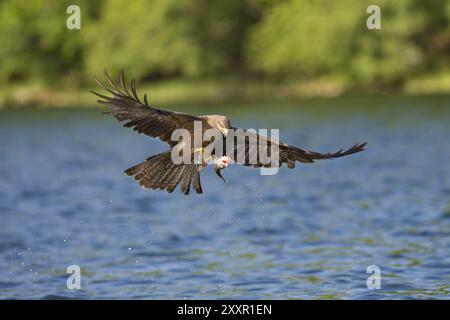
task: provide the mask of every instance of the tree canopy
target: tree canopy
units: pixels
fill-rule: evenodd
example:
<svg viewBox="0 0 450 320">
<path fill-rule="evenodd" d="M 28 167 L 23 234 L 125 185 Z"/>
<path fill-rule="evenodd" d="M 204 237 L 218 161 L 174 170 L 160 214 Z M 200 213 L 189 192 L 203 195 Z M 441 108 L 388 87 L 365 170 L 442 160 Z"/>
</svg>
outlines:
<svg viewBox="0 0 450 320">
<path fill-rule="evenodd" d="M 2 0 L 0 4 L 0 83 L 28 82 L 59 83 L 69 82 L 82 85 L 107 66 L 113 73 L 122 68 L 139 80 L 175 78 L 224 77 L 243 77 L 271 79 L 311 79 L 325 77 L 339 77 L 356 86 L 391 85 L 401 83 L 411 76 L 448 69 L 450 48 L 450 2 L 436 0 L 380 0 L 382 30 L 369 30 L 366 26 L 367 8 L 371 1 L 361 0 L 168 0 L 130 1 L 114 0 L 90 1 Z M 68 16 L 65 8 L 76 3 L 81 9 L 82 26 L 80 30 L 67 30 L 65 22 Z"/>
</svg>

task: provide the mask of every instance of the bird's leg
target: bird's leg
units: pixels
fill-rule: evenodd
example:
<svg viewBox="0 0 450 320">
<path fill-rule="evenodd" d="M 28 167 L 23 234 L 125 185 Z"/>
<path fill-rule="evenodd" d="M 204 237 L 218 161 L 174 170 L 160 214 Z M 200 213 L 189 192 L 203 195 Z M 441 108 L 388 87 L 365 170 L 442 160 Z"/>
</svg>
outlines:
<svg viewBox="0 0 450 320">
<path fill-rule="evenodd" d="M 221 173 L 222 168 L 216 165 L 214 165 L 214 170 L 215 172 L 219 177 L 220 178 L 227 184 L 228 183 L 226 179 L 225 179 Z"/>
<path fill-rule="evenodd" d="M 194 163 L 203 163 L 204 161 L 203 156 L 204 148 L 201 147 L 194 150 Z"/>
</svg>

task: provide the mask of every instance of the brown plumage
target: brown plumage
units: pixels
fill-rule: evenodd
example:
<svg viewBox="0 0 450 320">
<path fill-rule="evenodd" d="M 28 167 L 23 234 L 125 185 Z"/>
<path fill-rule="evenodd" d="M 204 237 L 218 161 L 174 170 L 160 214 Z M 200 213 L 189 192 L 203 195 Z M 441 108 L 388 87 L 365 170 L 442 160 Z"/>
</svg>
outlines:
<svg viewBox="0 0 450 320">
<path fill-rule="evenodd" d="M 164 110 L 149 106 L 146 94 L 141 101 L 137 93 L 135 81 L 131 80 L 131 93 L 127 88 L 123 71 L 119 77 L 119 83 L 115 85 L 105 69 L 104 73 L 106 85 L 95 79 L 96 83 L 109 94 L 106 95 L 91 91 L 96 95 L 101 98 L 98 102 L 114 109 L 104 113 L 113 115 L 118 121 L 123 122 L 125 127 L 129 127 L 138 132 L 157 138 L 170 145 L 171 149 L 163 153 L 150 157 L 143 162 L 125 170 L 126 174 L 134 177 L 143 188 L 166 189 L 170 194 L 180 183 L 182 194 L 188 194 L 191 186 L 198 193 L 202 193 L 200 178 L 200 172 L 208 163 L 204 162 L 187 164 L 186 163 L 176 164 L 171 160 L 171 150 L 179 142 L 171 140 L 172 132 L 177 129 L 187 129 L 193 137 L 194 121 L 201 121 L 203 134 L 208 129 L 218 129 L 224 135 L 224 155 L 237 159 L 237 148 L 228 155 L 225 150 L 227 131 L 232 128 L 228 117 L 217 115 L 210 115 L 196 116 L 184 113 Z M 334 153 L 320 153 L 306 150 L 280 142 L 273 141 L 266 137 L 253 133 L 255 141 L 262 141 L 267 144 L 269 151 L 272 144 L 277 143 L 279 150 L 279 166 L 286 162 L 288 168 L 295 168 L 295 161 L 311 164 L 315 160 L 337 158 L 363 151 L 366 143 L 356 144 L 346 151 L 340 150 Z M 245 160 L 242 164 L 248 166 L 252 165 L 256 167 L 268 166 L 259 160 L 255 163 L 249 163 L 251 149 L 257 152 L 257 147 L 252 149 L 248 138 L 243 149 Z M 219 171 L 225 166 L 215 163 L 215 169 L 218 176 L 225 180 Z M 205 148 L 210 142 L 204 141 L 201 146 Z M 192 143 L 191 154 L 195 154 L 194 143 Z"/>
</svg>

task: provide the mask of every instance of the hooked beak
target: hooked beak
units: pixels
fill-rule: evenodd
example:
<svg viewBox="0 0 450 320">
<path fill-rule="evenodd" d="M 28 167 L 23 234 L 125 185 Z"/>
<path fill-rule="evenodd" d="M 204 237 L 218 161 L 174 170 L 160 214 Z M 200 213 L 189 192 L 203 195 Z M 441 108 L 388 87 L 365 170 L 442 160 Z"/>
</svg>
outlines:
<svg viewBox="0 0 450 320">
<path fill-rule="evenodd" d="M 223 134 L 225 137 L 227 135 L 228 129 L 223 127 L 221 127 L 220 130 Z"/>
</svg>

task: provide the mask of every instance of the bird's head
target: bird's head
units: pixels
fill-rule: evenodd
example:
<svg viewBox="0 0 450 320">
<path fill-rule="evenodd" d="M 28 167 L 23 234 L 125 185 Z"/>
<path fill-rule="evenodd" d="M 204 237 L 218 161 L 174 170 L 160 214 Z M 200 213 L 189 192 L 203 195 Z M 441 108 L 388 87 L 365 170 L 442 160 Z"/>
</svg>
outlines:
<svg viewBox="0 0 450 320">
<path fill-rule="evenodd" d="M 219 115 L 208 115 L 204 117 L 206 117 L 208 122 L 212 127 L 217 128 L 225 135 L 227 134 L 227 130 L 231 128 L 231 124 L 229 119 L 225 116 Z"/>
</svg>

